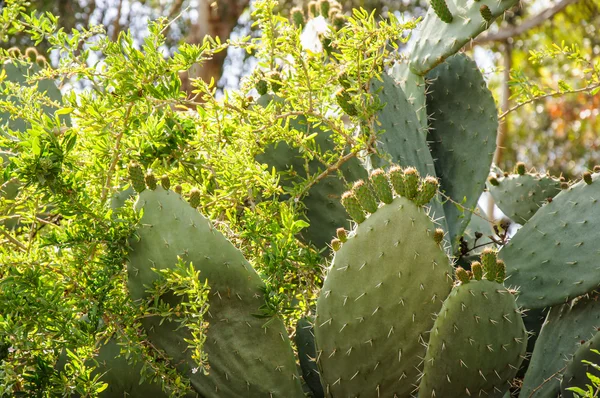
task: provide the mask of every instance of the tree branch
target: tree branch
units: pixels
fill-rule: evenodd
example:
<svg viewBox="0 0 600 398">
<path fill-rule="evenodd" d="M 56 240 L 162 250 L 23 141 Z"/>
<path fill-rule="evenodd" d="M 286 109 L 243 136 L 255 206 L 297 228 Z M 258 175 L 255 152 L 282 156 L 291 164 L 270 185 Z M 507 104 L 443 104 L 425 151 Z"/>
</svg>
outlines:
<svg viewBox="0 0 600 398">
<path fill-rule="evenodd" d="M 479 44 L 496 41 L 504 41 L 510 38 L 520 35 L 533 28 L 542 24 L 546 21 L 552 19 L 557 14 L 564 10 L 569 5 L 577 2 L 580 0 L 562 0 L 553 6 L 526 20 L 516 26 L 503 29 L 495 33 L 488 33 L 479 37 L 474 40 L 474 44 Z"/>
</svg>

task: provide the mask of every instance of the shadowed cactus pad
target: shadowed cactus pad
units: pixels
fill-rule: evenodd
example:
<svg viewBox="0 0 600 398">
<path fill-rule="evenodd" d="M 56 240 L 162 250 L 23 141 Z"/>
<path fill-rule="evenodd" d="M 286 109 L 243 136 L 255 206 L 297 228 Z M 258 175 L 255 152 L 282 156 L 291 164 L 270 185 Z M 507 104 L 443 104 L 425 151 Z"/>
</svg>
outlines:
<svg viewBox="0 0 600 398">
<path fill-rule="evenodd" d="M 454 287 L 438 315 L 430 335 L 422 379 L 419 389 L 419 398 L 461 397 L 476 396 L 502 397 L 509 388 L 508 381 L 514 377 L 524 357 L 527 343 L 527 334 L 513 295 L 503 285 L 485 279 L 470 281 Z"/>
<path fill-rule="evenodd" d="M 192 370 L 196 367 L 185 339 L 190 339 L 191 335 L 176 322 L 162 321 L 161 317 L 146 317 L 142 322 L 153 345 L 163 350 L 179 364 L 178 369 L 187 376 L 198 393 L 204 397 L 303 397 L 292 349 L 282 321 L 278 318 L 267 319 L 256 317 L 265 302 L 262 280 L 238 250 L 199 213 L 186 202 L 180 195 L 159 186 L 154 191 L 146 190 L 141 193 L 136 205 L 138 211 L 143 209 L 143 215 L 138 230 L 139 240 L 132 240 L 128 275 L 129 292 L 134 300 L 146 299 L 146 289 L 159 277 L 151 268 L 161 269 L 175 266 L 179 257 L 186 262 L 191 262 L 200 274 L 201 282 L 208 281 L 210 287 L 209 302 L 209 311 L 205 319 L 209 324 L 204 350 L 208 356 L 210 371 L 208 375 Z"/>
<path fill-rule="evenodd" d="M 590 373 L 596 377 L 600 377 L 600 371 L 589 364 L 590 362 L 596 364 L 600 361 L 600 355 L 592 350 L 600 351 L 600 333 L 596 333 L 593 338 L 581 345 L 574 354 L 568 364 L 561 382 L 561 396 L 564 398 L 575 398 L 579 396 L 567 389 L 577 387 L 587 391 L 586 385 L 592 384 L 587 374 Z M 586 361 L 589 363 L 582 362 Z"/>
<path fill-rule="evenodd" d="M 425 354 L 425 343 L 433 323 L 432 314 L 438 312 L 451 288 L 452 280 L 449 259 L 434 239 L 435 226 L 423 208 L 404 197 L 397 197 L 392 203 L 384 205 L 355 228 L 335 255 L 317 303 L 317 315 L 315 326 L 319 363 L 325 392 L 333 396 L 408 396 L 416 387 L 420 364 Z"/>
</svg>

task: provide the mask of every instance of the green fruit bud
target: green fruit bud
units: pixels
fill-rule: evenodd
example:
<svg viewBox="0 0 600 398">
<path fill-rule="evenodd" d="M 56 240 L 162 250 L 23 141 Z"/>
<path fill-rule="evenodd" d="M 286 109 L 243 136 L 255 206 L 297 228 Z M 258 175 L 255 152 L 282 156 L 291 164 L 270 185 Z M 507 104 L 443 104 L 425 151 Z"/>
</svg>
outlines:
<svg viewBox="0 0 600 398">
<path fill-rule="evenodd" d="M 561 185 L 560 186 L 562 190 L 565 190 L 569 188 L 569 184 L 566 182 L 561 182 Z"/>
<path fill-rule="evenodd" d="M 497 271 L 496 282 L 501 284 L 504 283 L 504 279 L 506 278 L 506 267 L 505 263 L 501 260 L 497 260 L 497 265 L 496 263 Z"/>
<path fill-rule="evenodd" d="M 343 14 L 338 12 L 334 15 L 330 16 L 330 18 L 332 25 L 336 28 L 334 29 L 339 30 L 341 29 L 345 26 L 346 22 L 346 18 Z"/>
<path fill-rule="evenodd" d="M 302 28 L 306 25 L 306 21 L 304 13 L 301 8 L 295 7 L 291 10 L 292 23 L 293 22 L 296 27 Z"/>
<path fill-rule="evenodd" d="M 497 259 L 496 252 L 489 248 L 483 250 L 481 257 L 481 261 L 486 278 L 491 281 L 495 281 L 497 274 Z"/>
<path fill-rule="evenodd" d="M 377 169 L 372 172 L 370 177 L 370 181 L 378 198 L 383 202 L 387 204 L 391 203 L 393 200 L 393 193 L 390 186 L 388 179 L 385 173 L 382 169 Z"/>
<path fill-rule="evenodd" d="M 317 1 L 310 1 L 308 4 L 308 9 L 309 17 L 311 18 L 315 18 L 318 16 L 318 12 L 319 6 Z"/>
<path fill-rule="evenodd" d="M 128 167 L 128 172 L 130 181 L 135 191 L 139 193 L 143 192 L 146 188 L 143 171 L 140 165 L 136 162 L 132 161 Z"/>
<path fill-rule="evenodd" d="M 391 182 L 394 189 L 398 195 L 406 197 L 406 190 L 404 178 L 404 172 L 400 166 L 395 165 L 390 168 L 388 172 L 389 178 Z"/>
<path fill-rule="evenodd" d="M 335 238 L 331 241 L 331 246 L 333 250 L 337 252 L 341 248 L 342 244 L 342 243 L 339 239 Z"/>
<path fill-rule="evenodd" d="M 347 241 L 347 231 L 343 228 L 338 228 L 336 231 L 337 238 L 343 243 Z"/>
<path fill-rule="evenodd" d="M 268 83 L 264 79 L 260 79 L 256 84 L 255 87 L 259 95 L 262 95 L 260 96 L 267 94 L 268 90 Z"/>
<path fill-rule="evenodd" d="M 471 263 L 471 268 L 473 276 L 473 279 L 480 281 L 483 277 L 483 270 L 482 266 L 480 262 L 475 261 Z"/>
<path fill-rule="evenodd" d="M 182 186 L 180 185 L 176 185 L 178 186 L 175 186 L 174 190 L 177 194 L 181 195 L 182 193 Z"/>
<path fill-rule="evenodd" d="M 319 9 L 321 14 L 324 18 L 328 18 L 329 13 L 330 9 L 330 2 L 327 0 L 320 0 L 319 3 Z"/>
<path fill-rule="evenodd" d="M 445 234 L 443 229 L 439 228 L 436 228 L 434 232 L 434 240 L 439 246 L 443 240 Z"/>
<path fill-rule="evenodd" d="M 349 93 L 344 89 L 342 88 L 336 92 L 336 100 L 341 109 L 349 116 L 355 116 L 358 114 L 357 110 L 355 106 L 351 101 L 351 97 Z"/>
<path fill-rule="evenodd" d="M 490 9 L 487 5 L 483 4 L 480 8 L 480 13 L 484 20 L 488 23 L 489 23 L 492 21 L 493 17 Z"/>
<path fill-rule="evenodd" d="M 499 185 L 499 181 L 495 177 L 491 176 L 488 179 L 489 183 L 493 186 L 497 186 Z"/>
<path fill-rule="evenodd" d="M 595 165 L 593 169 L 594 174 L 595 173 L 599 173 L 600 171 L 600 165 Z"/>
<path fill-rule="evenodd" d="M 270 78 L 271 88 L 274 93 L 278 93 L 282 86 L 281 81 L 283 80 L 282 79 L 281 75 L 277 72 L 271 72 L 270 74 Z"/>
<path fill-rule="evenodd" d="M 428 203 L 435 195 L 439 186 L 439 182 L 436 178 L 431 176 L 427 176 L 422 182 L 416 197 L 415 202 L 417 205 L 422 206 Z"/>
<path fill-rule="evenodd" d="M 163 175 L 160 179 L 160 183 L 163 188 L 163 189 L 168 190 L 170 187 L 170 180 L 168 176 L 167 175 Z"/>
<path fill-rule="evenodd" d="M 360 180 L 355 182 L 352 190 L 359 203 L 364 210 L 370 213 L 374 213 L 378 208 L 378 204 L 372 192 L 368 186 L 364 181 Z"/>
<path fill-rule="evenodd" d="M 351 87 L 351 82 L 350 82 L 348 77 L 347 72 L 343 72 L 338 75 L 338 82 L 342 87 L 347 89 Z"/>
<path fill-rule="evenodd" d="M 191 206 L 191 207 L 196 208 L 199 206 L 200 202 L 200 196 L 201 192 L 196 188 L 193 188 L 190 192 L 188 201 Z"/>
<path fill-rule="evenodd" d="M 414 200 L 418 194 L 420 178 L 418 171 L 414 167 L 409 167 L 404 170 L 404 174 L 405 192 L 408 199 Z"/>
<path fill-rule="evenodd" d="M 39 66 L 43 68 L 47 66 L 48 64 L 48 63 L 45 57 L 41 55 L 40 55 L 36 57 L 35 63 Z"/>
<path fill-rule="evenodd" d="M 469 275 L 466 270 L 461 267 L 458 267 L 456 270 L 456 276 L 459 281 L 463 284 L 469 283 L 470 277 L 469 279 Z"/>
<path fill-rule="evenodd" d="M 516 170 L 517 174 L 522 175 L 524 175 L 526 171 L 525 168 L 525 164 L 522 162 L 518 162 L 516 166 Z"/>
<path fill-rule="evenodd" d="M 154 190 L 156 189 L 157 185 L 157 180 L 153 173 L 150 171 L 149 170 L 145 176 L 145 183 L 149 189 Z"/>
<path fill-rule="evenodd" d="M 445 1 L 446 0 L 431 0 L 431 6 L 436 14 L 440 19 L 441 20 L 446 23 L 451 23 L 453 19 L 453 17 Z"/>
<path fill-rule="evenodd" d="M 25 53 L 30 62 L 35 63 L 37 58 L 39 55 L 36 48 L 32 47 L 28 47 L 27 49 L 26 47 Z"/>
<path fill-rule="evenodd" d="M 22 54 L 19 48 L 15 47 L 12 47 L 7 50 L 10 57 L 15 58 L 19 58 L 23 55 Z"/>
<path fill-rule="evenodd" d="M 341 202 L 347 212 L 354 221 L 360 224 L 366 219 L 364 212 L 361 207 L 357 199 L 351 191 L 347 191 L 342 195 Z"/>
<path fill-rule="evenodd" d="M 583 179 L 585 182 L 585 183 L 589 185 L 592 184 L 592 177 L 591 173 L 586 171 L 586 172 L 583 173 Z"/>
</svg>

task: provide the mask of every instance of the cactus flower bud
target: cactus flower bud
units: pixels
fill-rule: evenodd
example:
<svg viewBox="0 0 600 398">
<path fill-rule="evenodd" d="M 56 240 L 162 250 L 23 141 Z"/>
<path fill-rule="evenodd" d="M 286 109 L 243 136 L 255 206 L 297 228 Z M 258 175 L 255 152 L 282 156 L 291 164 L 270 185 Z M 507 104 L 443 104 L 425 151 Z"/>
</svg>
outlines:
<svg viewBox="0 0 600 398">
<path fill-rule="evenodd" d="M 370 178 L 371 183 L 378 198 L 383 202 L 387 204 L 391 203 L 393 200 L 393 193 L 390 186 L 388 179 L 385 173 L 382 169 L 377 169 L 372 172 Z"/>
<path fill-rule="evenodd" d="M 342 195 L 341 202 L 347 212 L 354 221 L 360 224 L 366 219 L 364 212 L 361 207 L 357 199 L 352 192 L 348 191 Z"/>
</svg>

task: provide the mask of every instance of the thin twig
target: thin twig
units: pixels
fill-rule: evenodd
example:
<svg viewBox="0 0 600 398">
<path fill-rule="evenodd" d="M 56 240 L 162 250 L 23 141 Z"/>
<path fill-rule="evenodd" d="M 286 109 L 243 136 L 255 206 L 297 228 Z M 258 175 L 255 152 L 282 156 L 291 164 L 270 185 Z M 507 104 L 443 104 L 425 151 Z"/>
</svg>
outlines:
<svg viewBox="0 0 600 398">
<path fill-rule="evenodd" d="M 565 366 L 553 374 L 548 378 L 546 379 L 532 391 L 528 397 L 529 398 L 533 397 L 534 394 L 538 391 L 548 382 L 557 376 L 566 369 L 567 366 L 565 364 Z"/>
<path fill-rule="evenodd" d="M 9 241 L 18 247 L 20 250 L 25 251 L 27 250 L 27 248 L 23 243 L 19 241 L 11 235 L 6 231 L 4 229 L 0 229 L 0 233 L 6 237 L 8 241 Z"/>
<path fill-rule="evenodd" d="M 506 115 L 525 105 L 529 104 L 535 101 L 550 97 L 558 96 L 567 94 L 571 94 L 584 92 L 588 92 L 600 87 L 600 83 L 589 86 L 573 90 L 554 92 L 535 97 L 528 100 L 524 102 L 518 104 L 512 107 L 500 115 L 499 114 L 499 119 L 503 119 Z"/>
<path fill-rule="evenodd" d="M 352 152 L 342 157 L 334 164 L 330 166 L 312 181 L 304 188 L 300 194 L 296 195 L 296 199 L 300 199 L 303 195 L 307 193 L 310 188 L 318 183 L 332 173 L 336 171 L 345 163 L 351 159 L 357 156 L 357 152 Z"/>
<path fill-rule="evenodd" d="M 111 182 L 113 173 L 116 167 L 116 165 L 119 159 L 119 149 L 120 143 L 125 131 L 127 130 L 127 123 L 130 116 L 133 105 L 132 102 L 127 109 L 125 116 L 124 122 L 124 126 L 121 132 L 117 135 L 115 143 L 114 151 L 110 166 L 107 175 L 104 186 L 102 191 L 101 202 L 104 203 L 106 199 Z"/>
</svg>

